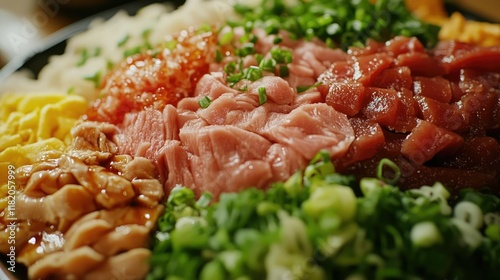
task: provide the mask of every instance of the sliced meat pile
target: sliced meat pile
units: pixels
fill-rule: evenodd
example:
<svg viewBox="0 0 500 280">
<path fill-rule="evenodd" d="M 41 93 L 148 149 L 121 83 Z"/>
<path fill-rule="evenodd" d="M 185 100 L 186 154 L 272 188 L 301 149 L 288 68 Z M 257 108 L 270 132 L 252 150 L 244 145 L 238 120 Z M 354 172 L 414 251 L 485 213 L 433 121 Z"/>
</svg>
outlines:
<svg viewBox="0 0 500 280">
<path fill-rule="evenodd" d="M 500 112 L 500 47 L 482 48 L 456 42 L 442 42 L 431 52 L 427 52 L 416 38 L 397 37 L 383 44 L 372 42 L 365 48 L 350 49 L 348 60 L 334 63 L 319 79 L 322 83 L 319 88 L 327 104 L 349 116 L 357 136 L 345 158 L 336 161 L 340 171 L 351 172 L 360 176 L 372 176 L 379 159 L 387 157 L 397 162 L 403 170 L 402 186 L 410 188 L 439 181 L 452 188 L 476 187 L 495 187 L 497 194 L 500 181 L 500 148 L 499 144 Z"/>
<path fill-rule="evenodd" d="M 113 71 L 104 82 L 104 97 L 95 104 L 89 116 L 98 111 L 99 120 L 114 123 L 118 132 L 112 137 L 120 153 L 149 158 L 157 165 L 166 192 L 178 184 L 194 188 L 198 194 L 206 190 L 216 195 L 249 187 L 265 187 L 276 180 L 283 180 L 305 165 L 320 150 L 329 150 L 339 170 L 363 176 L 372 176 L 380 159 L 389 158 L 399 164 L 403 172 L 400 185 L 410 188 L 440 181 L 452 188 L 497 186 L 500 180 L 498 133 L 500 124 L 499 67 L 500 47 L 481 48 L 454 42 L 443 42 L 432 51 L 426 50 L 416 38 L 397 37 L 385 43 L 369 42 L 365 48 L 352 48 L 346 53 L 317 41 L 292 40 L 285 32 L 269 35 L 258 28 L 247 34 L 242 28 L 225 28 L 218 32 L 184 33 L 186 44 L 166 50 L 161 58 L 137 56 Z M 188 50 L 195 50 L 199 55 L 188 72 L 180 71 L 178 57 L 193 58 Z M 164 93 L 180 92 L 176 98 L 150 103 L 151 92 Z M 122 106 L 125 99 L 138 101 L 133 107 Z M 146 65 L 164 65 L 160 69 Z M 149 80 L 163 82 L 150 84 Z"/>
<path fill-rule="evenodd" d="M 19 230 L 16 236 L 17 261 L 28 266 L 29 279 L 141 279 L 147 274 L 150 253 L 148 249 L 149 237 L 163 208 L 160 203 L 164 195 L 162 184 L 156 179 L 158 175 L 154 163 L 144 158 L 117 154 L 117 147 L 106 137 L 114 132 L 113 125 L 85 122 L 72 130 L 74 140 L 68 152 L 59 154 L 50 153 L 45 155 L 45 159 L 32 165 L 22 166 L 17 169 L 16 183 L 20 189 L 16 198 L 17 226 Z M 8 221 L 2 219 L 0 236 L 2 253 L 8 252 Z"/>
<path fill-rule="evenodd" d="M 259 38 L 251 54 L 247 55 L 240 61 L 244 69 L 257 69 L 259 53 L 264 58 L 271 58 L 271 53 L 278 49 L 293 56 L 293 61 L 285 62 L 288 72 L 286 76 L 280 77 L 279 66 L 264 72 L 257 80 L 245 79 L 232 83 L 227 80 L 230 75 L 224 66 L 239 60 L 234 46 L 220 47 L 225 54 L 221 62 L 212 61 L 209 73 L 201 77 L 190 97 L 182 98 L 176 106 L 168 105 L 162 110 L 151 108 L 125 114 L 123 122 L 116 127 L 121 131 L 112 138 L 119 148 L 119 152 L 148 158 L 155 162 L 161 171 L 167 192 L 176 185 L 184 185 L 194 189 L 198 195 L 206 190 L 217 196 L 222 192 L 235 191 L 250 187 L 263 188 L 278 180 L 284 180 L 303 167 L 319 150 L 328 150 L 334 158 L 343 157 L 354 138 L 354 132 L 346 116 L 324 103 L 317 88 L 313 87 L 299 94 L 296 86 L 313 86 L 321 72 L 325 72 L 333 62 L 346 59 L 346 53 L 328 48 L 320 42 L 294 41 L 286 39 L 286 34 L 282 34 L 284 40 L 278 45 L 272 44 L 276 35 L 268 35 L 256 29 L 253 34 Z M 234 30 L 235 41 L 240 41 L 242 30 Z M 209 105 L 205 107 L 200 105 L 203 100 L 209 100 Z M 260 100 L 264 88 L 266 101 Z"/>
</svg>

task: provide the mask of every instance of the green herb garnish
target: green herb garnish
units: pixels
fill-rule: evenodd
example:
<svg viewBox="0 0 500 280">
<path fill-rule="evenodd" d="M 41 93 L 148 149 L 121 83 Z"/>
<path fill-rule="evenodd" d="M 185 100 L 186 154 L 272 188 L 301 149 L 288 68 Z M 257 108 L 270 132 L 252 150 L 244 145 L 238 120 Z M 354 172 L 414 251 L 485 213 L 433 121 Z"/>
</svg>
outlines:
<svg viewBox="0 0 500 280">
<path fill-rule="evenodd" d="M 201 108 L 205 109 L 206 108 L 211 104 L 211 99 L 207 96 L 205 96 L 199 100 L 198 104 L 199 104 Z"/>
<path fill-rule="evenodd" d="M 267 102 L 268 99 L 267 96 L 266 88 L 264 87 L 259 87 L 258 90 L 259 101 L 259 105 L 262 105 Z"/>
</svg>

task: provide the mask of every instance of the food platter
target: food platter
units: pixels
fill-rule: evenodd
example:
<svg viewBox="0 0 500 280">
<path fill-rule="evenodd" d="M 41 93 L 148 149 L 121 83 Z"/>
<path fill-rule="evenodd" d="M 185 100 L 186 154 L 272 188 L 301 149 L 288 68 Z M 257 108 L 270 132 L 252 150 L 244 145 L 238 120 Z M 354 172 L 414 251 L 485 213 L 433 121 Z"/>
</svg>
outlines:
<svg viewBox="0 0 500 280">
<path fill-rule="evenodd" d="M 119 10 L 125 10 L 130 13 L 133 14 L 143 6 L 150 3 L 138 2 L 134 2 L 118 8 L 96 15 L 96 16 L 75 24 L 59 32 L 44 42 L 33 51 L 32 52 L 18 58 L 10 63 L 0 71 L 0 82 L 4 79 L 9 76 L 15 71 L 19 69 L 27 69 L 33 72 L 36 76 L 44 65 L 48 63 L 48 58 L 53 55 L 61 54 L 66 47 L 67 40 L 77 34 L 87 29 L 91 21 L 96 18 L 109 18 Z M 6 260 L 2 259 L 2 272 L 5 275 L 0 275 L 0 278 L 5 277 L 12 279 L 25 279 L 27 274 L 25 270 L 21 271 L 17 270 L 15 275 L 10 275 L 4 266 Z M 266 91 L 259 87 L 258 89 L 259 97 L 258 101 L 261 105 L 267 102 L 267 98 Z M 212 101 L 209 99 L 205 99 L 205 104 L 201 99 L 197 104 L 204 109 L 209 106 Z M 319 164 L 326 164 L 326 162 L 314 157 L 317 161 L 311 161 L 310 165 Z M 454 11 L 458 8 L 448 4 L 447 9 L 450 11 Z M 302 90 L 306 91 L 318 85 L 315 84 Z M 468 17 L 477 19 L 480 18 L 471 14 L 467 14 Z M 287 219 L 281 215 L 279 219 L 283 218 L 282 222 Z M 152 54 L 150 53 L 154 59 L 157 54 Z M 209 42 L 210 38 L 205 40 L 204 43 Z M 196 195 L 203 197 L 200 192 Z M 253 79 L 249 74 L 248 79 Z M 242 80 L 241 79 L 234 83 L 236 84 Z M 189 196 L 189 193 L 184 193 L 184 195 Z M 178 42 L 183 42 L 180 38 Z M 433 186 L 438 189 L 439 186 Z M 344 190 L 338 189 L 339 192 Z M 297 87 L 297 91 L 299 91 L 299 87 Z M 108 164 L 112 166 L 112 162 Z M 172 189 L 173 193 L 176 189 Z M 348 193 L 346 197 L 350 197 Z M 248 89 L 242 90 L 240 91 L 245 91 Z M 231 36 L 235 36 L 233 33 Z M 292 223 L 291 219 L 289 222 Z M 228 73 L 225 68 L 226 73 Z"/>
</svg>

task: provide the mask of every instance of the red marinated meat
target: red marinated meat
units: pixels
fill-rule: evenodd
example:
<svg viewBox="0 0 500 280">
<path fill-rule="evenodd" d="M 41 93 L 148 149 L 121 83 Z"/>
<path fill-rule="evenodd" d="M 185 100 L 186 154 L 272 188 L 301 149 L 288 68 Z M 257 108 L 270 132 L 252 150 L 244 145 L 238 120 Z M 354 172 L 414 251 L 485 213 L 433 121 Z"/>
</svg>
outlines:
<svg viewBox="0 0 500 280">
<path fill-rule="evenodd" d="M 442 64 L 446 69 L 448 73 L 458 72 L 462 69 L 471 69 L 494 72 L 500 72 L 500 46 L 482 47 L 456 41 L 443 41 L 438 44 L 434 51 L 434 55 Z"/>
<path fill-rule="evenodd" d="M 383 44 L 371 42 L 364 48 L 351 48 L 348 53 L 351 59 L 334 63 L 320 78 L 322 85 L 318 88 L 325 98 L 327 104 L 349 116 L 352 124 L 362 123 L 371 129 L 376 123 L 384 133 L 385 138 L 375 137 L 378 133 L 368 137 L 354 126 L 356 137 L 346 157 L 335 161 L 341 171 L 355 171 L 359 175 L 370 176 L 376 162 L 382 158 L 387 157 L 416 171 L 402 183 L 414 188 L 425 182 L 432 184 L 429 178 L 438 179 L 437 173 L 453 187 L 469 185 L 475 187 L 500 185 L 500 167 L 492 168 L 487 162 L 500 157 L 500 152 L 497 148 L 500 137 L 500 78 L 499 47 L 483 48 L 455 42 L 442 43 L 432 51 L 425 50 L 416 38 L 397 37 Z M 474 167 L 463 163 L 468 160 L 475 163 Z M 488 139 L 488 141 L 470 140 L 470 136 L 474 139 Z M 463 178 L 464 185 L 457 176 Z M 474 182 L 474 175 L 479 179 Z"/>
<path fill-rule="evenodd" d="M 182 33 L 174 39 L 175 45 L 172 49 L 161 46 L 147 52 L 129 57 L 106 75 L 101 86 L 101 92 L 102 96 L 93 103 L 88 110 L 86 119 L 119 124 L 127 112 L 139 111 L 145 108 L 151 108 L 161 110 L 168 104 L 175 104 L 184 97 L 193 95 L 194 89 L 201 76 L 208 72 L 210 62 L 214 59 L 215 49 L 215 34 L 211 32 L 200 33 L 192 29 Z"/>
<path fill-rule="evenodd" d="M 451 101 L 452 97 L 452 92 L 450 82 L 446 79 L 439 76 L 430 78 L 418 76 L 414 78 L 413 85 L 414 94 L 418 96 L 423 96 L 428 97 L 440 102 L 447 103 Z"/>
<path fill-rule="evenodd" d="M 366 91 L 365 87 L 360 83 L 343 83 L 333 82 L 328 84 L 328 91 L 325 102 L 337 110 L 351 117 L 359 113 L 363 107 L 365 103 Z"/>
<path fill-rule="evenodd" d="M 411 70 L 405 66 L 400 67 L 394 67 L 383 70 L 374 80 L 372 83 L 372 86 L 384 88 L 393 89 L 399 91 L 406 89 L 412 89 L 413 79 L 411 75 Z"/>
<path fill-rule="evenodd" d="M 402 143 L 401 153 L 412 162 L 420 165 L 428 161 L 437 155 L 446 156 L 452 155 L 460 148 L 464 141 L 462 137 L 455 133 L 425 121 L 419 121 L 417 125 Z"/>
</svg>

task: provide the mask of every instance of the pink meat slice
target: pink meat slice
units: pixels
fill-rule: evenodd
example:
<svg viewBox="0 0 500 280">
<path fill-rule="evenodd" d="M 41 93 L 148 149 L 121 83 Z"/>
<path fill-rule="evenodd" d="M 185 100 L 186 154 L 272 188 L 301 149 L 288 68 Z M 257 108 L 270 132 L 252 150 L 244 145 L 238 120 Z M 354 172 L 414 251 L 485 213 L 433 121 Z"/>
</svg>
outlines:
<svg viewBox="0 0 500 280">
<path fill-rule="evenodd" d="M 125 115 L 124 120 L 121 126 L 121 133 L 114 135 L 113 140 L 118 145 L 120 153 L 144 157 L 156 161 L 156 152 L 164 145 L 165 139 L 165 130 L 163 120 L 162 111 L 151 109 L 147 109 L 136 113 L 129 113 Z"/>
<path fill-rule="evenodd" d="M 272 177 L 272 173 L 270 164 L 264 160 L 271 143 L 259 135 L 238 128 L 233 126 L 223 126 L 215 125 L 199 128 L 188 124 L 180 130 L 180 138 L 189 157 L 190 169 L 193 175 L 194 185 L 188 186 L 195 189 L 198 194 L 204 191 L 217 195 L 222 191 L 236 191 L 250 187 L 265 187 Z M 173 184 L 169 184 L 171 188 Z"/>
<path fill-rule="evenodd" d="M 263 131 L 263 135 L 273 141 L 290 147 L 297 150 L 303 157 L 310 159 L 320 150 L 325 150 L 329 152 L 333 158 L 340 157 L 345 153 L 354 139 L 354 132 L 346 116 L 338 112 L 332 107 L 322 103 L 320 104 L 312 104 L 300 106 L 292 111 L 288 114 L 283 116 L 273 125 Z"/>
</svg>

